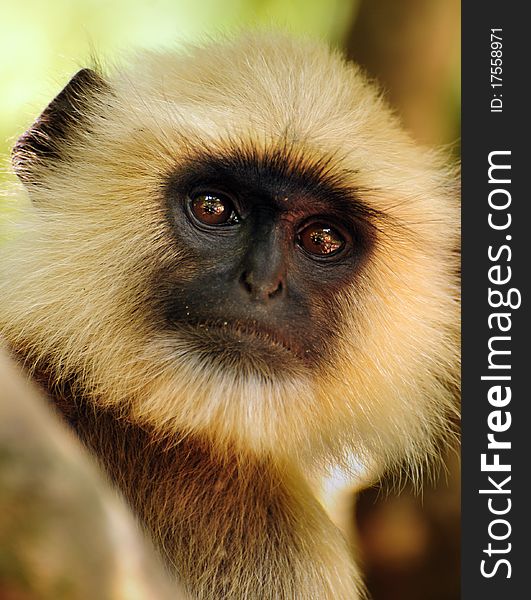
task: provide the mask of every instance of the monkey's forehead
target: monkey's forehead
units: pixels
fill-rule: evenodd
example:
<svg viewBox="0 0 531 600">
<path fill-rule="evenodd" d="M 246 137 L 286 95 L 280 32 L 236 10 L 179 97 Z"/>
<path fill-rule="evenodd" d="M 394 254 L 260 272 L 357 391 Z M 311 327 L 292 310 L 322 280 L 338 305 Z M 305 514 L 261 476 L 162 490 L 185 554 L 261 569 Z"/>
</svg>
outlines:
<svg viewBox="0 0 531 600">
<path fill-rule="evenodd" d="M 380 132 L 388 134 L 390 129 L 399 137 L 401 132 L 390 112 L 357 67 L 320 42 L 300 41 L 283 35 L 254 34 L 173 53 L 147 53 L 137 55 L 129 68 L 117 70 L 111 77 L 113 85 L 123 101 L 137 110 L 151 111 L 159 120 L 175 119 L 206 128 L 216 126 L 227 129 L 250 128 L 274 135 L 289 132 L 293 137 L 324 142 L 336 139 L 340 143 L 353 138 L 353 132 L 361 140 L 370 135 L 373 139 Z M 345 137 L 345 126 L 351 135 Z"/>
<path fill-rule="evenodd" d="M 403 130 L 375 87 L 367 82 L 359 68 L 322 43 L 297 40 L 285 35 L 267 33 L 242 36 L 234 40 L 217 42 L 172 53 L 139 53 L 125 69 L 117 69 L 109 77 L 115 96 L 118 115 L 111 133 L 126 138 L 134 131 L 137 138 L 152 133 L 154 147 L 167 157 L 180 155 L 186 143 L 195 149 L 205 146 L 211 151 L 215 146 L 222 152 L 229 139 L 231 144 L 248 144 L 271 151 L 274 146 L 290 144 L 314 155 L 335 156 L 341 171 L 355 173 L 355 178 L 349 184 L 381 191 L 382 199 L 391 191 L 395 202 L 398 195 L 414 196 L 419 204 L 429 188 L 432 204 L 434 191 L 448 182 L 448 173 L 441 169 L 445 158 L 418 148 Z"/>
<path fill-rule="evenodd" d="M 298 116 L 306 121 L 308 116 L 330 120 L 339 112 L 347 115 L 353 107 L 362 113 L 366 107 L 363 101 L 372 100 L 373 93 L 355 65 L 348 64 L 338 53 L 317 42 L 300 41 L 281 35 L 245 35 L 230 41 L 222 41 L 176 53 L 140 53 L 131 64 L 131 71 L 117 73 L 117 79 L 122 85 L 123 92 L 134 95 L 139 90 L 141 97 L 190 104 L 197 107 L 206 106 L 211 110 L 217 107 L 223 110 L 233 109 L 269 122 L 278 118 L 295 120 Z"/>
</svg>

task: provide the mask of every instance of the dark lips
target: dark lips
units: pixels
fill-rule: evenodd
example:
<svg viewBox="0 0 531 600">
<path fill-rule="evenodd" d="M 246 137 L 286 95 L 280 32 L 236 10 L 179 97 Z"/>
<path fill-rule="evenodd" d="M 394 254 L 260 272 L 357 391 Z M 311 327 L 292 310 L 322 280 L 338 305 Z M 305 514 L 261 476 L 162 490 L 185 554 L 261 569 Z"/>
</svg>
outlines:
<svg viewBox="0 0 531 600">
<path fill-rule="evenodd" d="M 179 321 L 179 326 L 189 327 L 195 335 L 200 334 L 202 338 L 212 336 L 222 343 L 225 341 L 230 344 L 236 342 L 249 342 L 253 344 L 267 345 L 295 356 L 301 360 L 307 360 L 310 353 L 309 349 L 303 348 L 290 337 L 274 329 L 269 328 L 255 322 L 219 320 L 198 320 Z"/>
</svg>

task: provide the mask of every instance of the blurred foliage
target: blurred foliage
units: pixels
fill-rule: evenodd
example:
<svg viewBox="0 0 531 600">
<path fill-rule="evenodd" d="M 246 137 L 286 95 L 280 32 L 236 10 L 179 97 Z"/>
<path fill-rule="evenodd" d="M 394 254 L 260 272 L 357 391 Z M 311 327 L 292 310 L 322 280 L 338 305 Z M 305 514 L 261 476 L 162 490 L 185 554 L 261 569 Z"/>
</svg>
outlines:
<svg viewBox="0 0 531 600">
<path fill-rule="evenodd" d="M 360 0 L 360 5 L 345 42 L 347 54 L 378 80 L 391 104 L 400 114 L 403 122 L 419 142 L 434 146 L 450 144 L 455 158 L 459 156 L 460 118 L 460 54 L 461 50 L 460 29 L 460 0 Z"/>
</svg>

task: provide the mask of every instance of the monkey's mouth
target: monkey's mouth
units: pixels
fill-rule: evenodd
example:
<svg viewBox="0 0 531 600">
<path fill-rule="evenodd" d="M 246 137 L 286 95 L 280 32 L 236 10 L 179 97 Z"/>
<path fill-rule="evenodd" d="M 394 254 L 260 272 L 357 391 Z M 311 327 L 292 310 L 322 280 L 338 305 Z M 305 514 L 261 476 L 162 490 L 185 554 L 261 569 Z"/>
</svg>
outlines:
<svg viewBox="0 0 531 600">
<path fill-rule="evenodd" d="M 254 321 L 232 321 L 220 319 L 210 320 L 192 319 L 176 323 L 179 330 L 184 332 L 188 339 L 203 353 L 236 360 L 246 357 L 253 361 L 264 362 L 279 360 L 290 361 L 294 359 L 303 362 L 308 362 L 312 354 L 311 348 L 301 345 L 287 332 L 268 327 Z"/>
</svg>

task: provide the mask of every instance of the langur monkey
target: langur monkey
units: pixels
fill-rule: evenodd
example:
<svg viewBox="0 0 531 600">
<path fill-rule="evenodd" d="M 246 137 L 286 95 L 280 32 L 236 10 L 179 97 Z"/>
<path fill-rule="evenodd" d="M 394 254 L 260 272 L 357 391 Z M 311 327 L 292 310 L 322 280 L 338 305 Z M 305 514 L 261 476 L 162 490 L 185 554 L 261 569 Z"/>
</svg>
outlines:
<svg viewBox="0 0 531 600">
<path fill-rule="evenodd" d="M 443 155 L 416 146 L 361 70 L 321 44 L 271 34 L 252 34 L 175 54 L 145 54 L 109 74 L 81 69 L 20 139 L 13 149 L 13 168 L 31 202 L 21 226 L 2 250 L 0 331 L 25 372 L 42 385 L 56 407 L 123 494 L 192 599 L 350 600 L 363 596 L 363 586 L 345 540 L 317 499 L 312 484 L 355 457 L 369 478 L 404 466 L 414 477 L 425 460 L 436 456 L 448 435 L 458 369 L 457 239 L 459 226 L 455 171 L 447 166 Z"/>
</svg>

